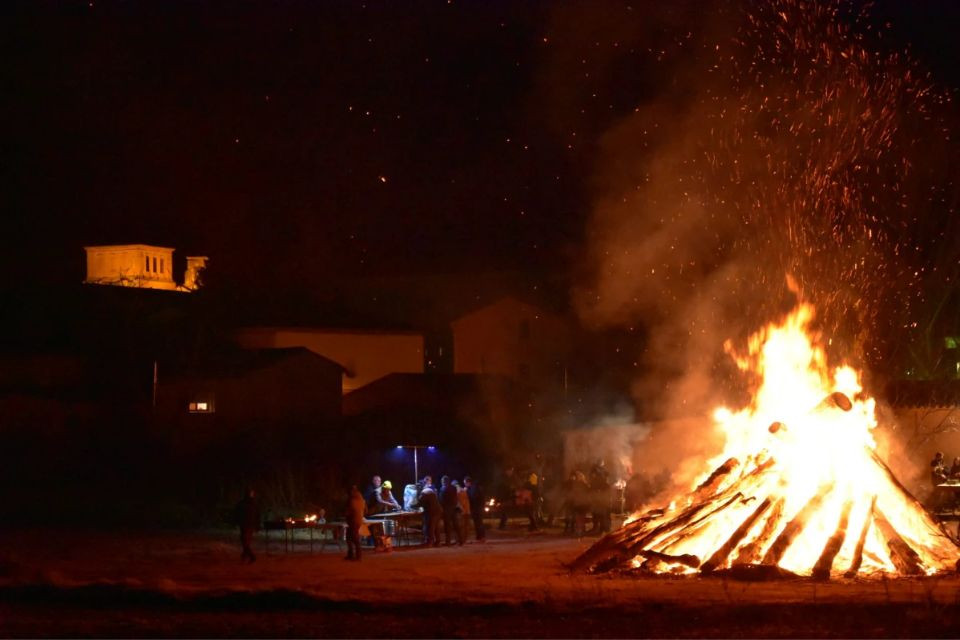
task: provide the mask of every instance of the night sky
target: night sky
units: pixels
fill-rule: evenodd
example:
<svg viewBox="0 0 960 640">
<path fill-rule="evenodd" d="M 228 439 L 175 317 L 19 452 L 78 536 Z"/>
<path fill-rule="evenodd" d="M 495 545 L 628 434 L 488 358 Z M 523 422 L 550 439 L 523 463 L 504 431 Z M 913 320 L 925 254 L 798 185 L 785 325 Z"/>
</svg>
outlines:
<svg viewBox="0 0 960 640">
<path fill-rule="evenodd" d="M 671 81 L 670 67 L 657 66 L 656 48 L 687 26 L 710 20 L 710 5 L 682 2 L 667 8 L 641 2 L 540 3 L 536 2 L 106 2 L 6 2 L 0 12 L 5 34 L 2 169 L 6 273 L 35 284 L 71 283 L 83 279 L 83 244 L 144 243 L 177 247 L 178 255 L 209 254 L 225 275 L 265 286 L 279 281 L 309 289 L 337 277 L 513 270 L 552 275 L 576 270 L 588 230 L 597 148 L 602 134 Z M 956 37 L 960 8 L 949 0 L 908 3 L 889 0 L 875 4 L 876 21 L 891 21 L 891 32 L 944 86 L 960 85 Z"/>
</svg>

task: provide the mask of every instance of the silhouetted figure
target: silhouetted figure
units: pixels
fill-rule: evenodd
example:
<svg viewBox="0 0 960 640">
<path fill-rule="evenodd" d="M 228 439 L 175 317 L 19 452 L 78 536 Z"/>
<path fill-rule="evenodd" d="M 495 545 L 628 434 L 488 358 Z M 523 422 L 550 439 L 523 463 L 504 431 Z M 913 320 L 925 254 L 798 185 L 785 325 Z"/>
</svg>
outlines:
<svg viewBox="0 0 960 640">
<path fill-rule="evenodd" d="M 650 493 L 649 484 L 644 476 L 639 473 L 634 473 L 627 482 L 624 489 L 624 511 L 628 514 L 632 513 L 641 507 Z"/>
<path fill-rule="evenodd" d="M 241 561 L 253 563 L 256 559 L 252 546 L 254 535 L 261 527 L 261 516 L 254 489 L 248 489 L 247 494 L 235 507 L 235 519 L 240 529 L 240 538 L 242 549 Z"/>
<path fill-rule="evenodd" d="M 523 506 L 526 515 L 528 519 L 528 531 L 538 531 L 541 518 L 541 508 L 540 479 L 537 473 L 531 472 L 527 477 L 526 481 L 521 489 L 517 494 L 517 504 Z"/>
<path fill-rule="evenodd" d="M 448 546 L 453 544 L 453 534 L 456 534 L 456 540 L 458 545 L 463 545 L 463 534 L 461 526 L 458 493 L 457 487 L 451 483 L 450 478 L 444 475 L 441 479 L 440 499 L 444 524 L 445 541 Z"/>
<path fill-rule="evenodd" d="M 425 483 L 420 496 L 420 503 L 422 510 L 424 544 L 428 545 L 439 546 L 439 528 L 440 522 L 443 516 L 443 510 L 436 492 L 430 484 Z"/>
<path fill-rule="evenodd" d="M 347 546 L 348 552 L 345 559 L 361 561 L 360 527 L 362 527 L 366 508 L 366 503 L 363 496 L 355 484 L 351 488 L 346 511 L 347 535 Z"/>
<path fill-rule="evenodd" d="M 385 510 L 382 505 L 380 499 L 382 487 L 382 481 L 380 475 L 373 475 L 371 482 L 368 486 L 363 495 L 367 506 L 366 514 L 374 514 L 379 513 Z"/>
<path fill-rule="evenodd" d="M 485 542 L 485 526 L 483 518 L 485 509 L 485 496 L 481 486 L 473 481 L 471 477 L 468 476 L 464 478 L 464 487 L 468 497 L 469 513 L 473 523 L 477 542 Z M 466 537 L 466 529 L 464 533 Z"/>
<path fill-rule="evenodd" d="M 498 528 L 502 530 L 506 528 L 508 516 L 508 510 L 514 507 L 516 503 L 516 491 L 518 489 L 514 466 L 506 468 L 497 488 L 497 496 L 500 503 L 500 516 Z"/>
<path fill-rule="evenodd" d="M 930 499 L 930 508 L 934 510 L 938 510 L 944 507 L 948 501 L 948 497 L 947 490 L 939 486 L 947 482 L 948 474 L 944 460 L 944 454 L 938 451 L 931 462 L 931 475 L 932 493 Z"/>
</svg>

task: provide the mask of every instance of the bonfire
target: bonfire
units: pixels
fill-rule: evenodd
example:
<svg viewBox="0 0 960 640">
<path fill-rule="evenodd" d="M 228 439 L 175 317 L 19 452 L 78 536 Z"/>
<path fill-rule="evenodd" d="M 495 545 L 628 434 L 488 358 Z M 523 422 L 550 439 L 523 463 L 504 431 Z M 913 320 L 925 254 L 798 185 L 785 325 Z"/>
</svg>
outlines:
<svg viewBox="0 0 960 640">
<path fill-rule="evenodd" d="M 904 488 L 877 453 L 872 431 L 876 425 L 875 401 L 863 391 L 857 372 L 847 365 L 830 370 L 818 336 L 809 328 L 814 314 L 811 305 L 801 304 L 779 324 L 772 324 L 750 338 L 746 354 L 737 354 L 728 342 L 727 350 L 741 370 L 758 380 L 750 405 L 738 411 L 718 408 L 712 420 L 727 438 L 723 453 L 704 463 L 704 476 L 696 480 L 686 494 L 674 498 L 669 507 L 633 515 L 622 528 L 606 536 L 575 561 L 575 568 L 598 572 L 616 569 L 680 573 L 738 572 L 759 577 L 797 575 L 819 578 L 877 575 L 921 576 L 956 570 L 960 549 L 930 513 Z"/>
</svg>

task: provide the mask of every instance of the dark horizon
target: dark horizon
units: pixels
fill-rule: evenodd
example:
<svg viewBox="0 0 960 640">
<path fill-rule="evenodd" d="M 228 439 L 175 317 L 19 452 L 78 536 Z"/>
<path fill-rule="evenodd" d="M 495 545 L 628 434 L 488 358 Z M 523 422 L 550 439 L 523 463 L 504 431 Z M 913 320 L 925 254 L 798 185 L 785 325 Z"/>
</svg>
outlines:
<svg viewBox="0 0 960 640">
<path fill-rule="evenodd" d="M 1 11 L 13 52 L 4 66 L 11 97 L 5 107 L 9 138 L 2 155 L 8 225 L 7 272 L 21 284 L 77 283 L 83 276 L 83 244 L 136 243 L 175 246 L 179 258 L 192 253 L 212 256 L 214 268 L 255 288 L 282 286 L 311 290 L 335 279 L 395 275 L 513 271 L 568 281 L 582 265 L 594 192 L 595 160 L 605 132 L 637 105 L 656 100 L 671 77 L 645 57 L 630 33 L 644 31 L 645 7 L 616 2 L 596 6 L 583 28 L 549 3 L 463 2 L 281 4 L 153 3 L 96 2 L 6 4 Z M 890 23 L 890 32 L 942 86 L 960 86 L 960 66 L 952 35 L 960 10 L 951 2 L 902 3 L 876 2 L 872 14 L 877 24 Z M 671 25 L 707 20 L 697 3 L 682 3 L 656 16 Z"/>
</svg>

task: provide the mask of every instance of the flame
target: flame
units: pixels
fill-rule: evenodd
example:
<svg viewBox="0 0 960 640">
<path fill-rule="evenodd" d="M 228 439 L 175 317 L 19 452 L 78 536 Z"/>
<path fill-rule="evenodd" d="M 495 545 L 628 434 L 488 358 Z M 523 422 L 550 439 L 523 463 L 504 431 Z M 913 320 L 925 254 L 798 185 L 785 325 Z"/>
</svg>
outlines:
<svg viewBox="0 0 960 640">
<path fill-rule="evenodd" d="M 780 323 L 772 323 L 749 338 L 746 353 L 737 353 L 729 343 L 724 346 L 739 368 L 757 380 L 752 402 L 741 410 L 719 407 L 713 414 L 714 425 L 726 436 L 724 451 L 707 463 L 705 473 L 686 496 L 675 498 L 662 519 L 651 520 L 649 538 L 632 565 L 655 558 L 654 571 L 688 571 L 669 561 L 683 557 L 722 568 L 738 564 L 773 564 L 797 574 L 809 575 L 819 569 L 822 575 L 888 573 L 932 573 L 953 569 L 959 556 L 957 547 L 925 509 L 903 489 L 875 453 L 875 401 L 864 393 L 858 373 L 848 365 L 830 369 L 818 335 L 810 329 L 814 308 L 802 303 Z M 683 526 L 653 526 L 672 519 Z M 636 513 L 627 524 L 640 518 Z"/>
</svg>

